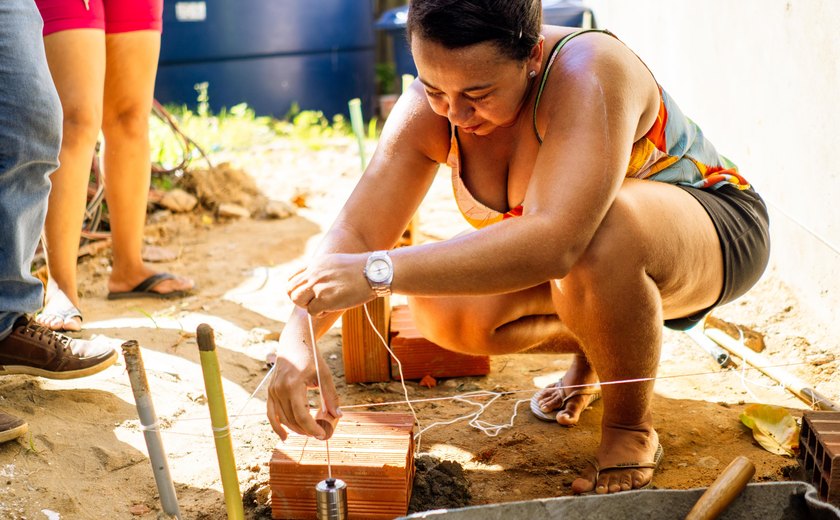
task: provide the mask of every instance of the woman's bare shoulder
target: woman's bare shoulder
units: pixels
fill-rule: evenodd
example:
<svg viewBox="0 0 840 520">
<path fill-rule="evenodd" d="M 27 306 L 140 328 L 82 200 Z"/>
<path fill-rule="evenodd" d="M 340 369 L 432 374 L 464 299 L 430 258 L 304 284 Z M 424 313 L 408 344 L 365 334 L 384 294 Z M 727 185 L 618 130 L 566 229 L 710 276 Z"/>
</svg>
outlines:
<svg viewBox="0 0 840 520">
<path fill-rule="evenodd" d="M 619 109 L 631 118 L 640 118 L 658 103 L 658 85 L 645 64 L 622 42 L 613 35 L 605 33 L 586 33 L 569 40 L 552 63 L 546 57 L 546 65 L 551 64 L 539 104 L 538 126 L 544 131 L 547 124 L 559 113 L 562 117 L 557 119 L 568 121 L 569 109 L 604 104 L 608 105 L 602 109 Z M 556 31 L 547 35 L 547 54 L 555 43 L 569 33 L 568 28 L 556 27 Z"/>
<path fill-rule="evenodd" d="M 397 147 L 402 150 L 413 149 L 425 155 L 430 159 L 438 163 L 445 163 L 449 152 L 451 132 L 447 118 L 435 114 L 430 107 L 421 83 L 416 80 L 400 97 L 385 124 L 380 141 Z"/>
</svg>

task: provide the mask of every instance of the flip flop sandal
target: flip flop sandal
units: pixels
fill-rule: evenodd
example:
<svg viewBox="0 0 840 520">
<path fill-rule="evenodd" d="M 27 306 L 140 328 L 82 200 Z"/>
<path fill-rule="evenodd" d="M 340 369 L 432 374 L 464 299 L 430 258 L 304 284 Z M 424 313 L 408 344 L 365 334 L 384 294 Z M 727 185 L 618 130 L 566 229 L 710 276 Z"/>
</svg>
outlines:
<svg viewBox="0 0 840 520">
<path fill-rule="evenodd" d="M 187 290 L 174 290 L 169 292 L 163 293 L 152 290 L 155 286 L 164 281 L 178 278 L 170 273 L 162 272 L 150 276 L 129 291 L 113 292 L 109 292 L 107 298 L 110 300 L 140 298 L 147 297 L 151 298 L 166 299 L 180 298 L 191 294 L 194 288 Z"/>
<path fill-rule="evenodd" d="M 567 394 L 562 376 L 558 382 L 545 388 L 560 387 L 562 399 L 560 406 L 549 412 L 544 412 L 540 407 L 538 397 L 541 391 L 536 392 L 532 397 L 530 401 L 530 409 L 535 416 L 540 419 L 549 422 L 556 422 L 556 416 L 558 412 L 564 408 L 568 400 L 574 397 L 579 396 L 588 395 L 592 396 L 586 407 L 590 406 L 598 400 L 601 396 L 599 387 L 586 387 L 577 389 Z"/>
<path fill-rule="evenodd" d="M 599 466 L 596 460 L 590 461 L 595 469 L 595 475 L 592 483 L 597 487 L 597 482 L 600 475 L 605 472 L 610 471 L 633 469 L 652 469 L 656 471 L 664 455 L 663 447 L 660 442 L 657 447 L 653 461 L 644 463 L 631 462 L 602 467 Z M 650 488 L 653 478 L 651 475 L 651 480 L 644 485 L 638 488 L 633 488 L 627 491 L 641 490 Z M 593 486 L 593 490 L 582 494 L 583 495 L 593 495 L 597 494 Z"/>
</svg>

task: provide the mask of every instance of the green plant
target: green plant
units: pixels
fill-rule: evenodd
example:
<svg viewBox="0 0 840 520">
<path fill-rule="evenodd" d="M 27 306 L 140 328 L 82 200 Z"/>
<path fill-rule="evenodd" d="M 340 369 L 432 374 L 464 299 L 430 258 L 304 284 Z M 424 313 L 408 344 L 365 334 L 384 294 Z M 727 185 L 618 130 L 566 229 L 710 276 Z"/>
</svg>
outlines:
<svg viewBox="0 0 840 520">
<path fill-rule="evenodd" d="M 209 82 L 202 82 L 194 85 L 194 89 L 198 92 L 197 99 L 198 103 L 197 108 L 198 116 L 205 117 L 210 114 L 209 101 Z"/>
<path fill-rule="evenodd" d="M 323 148 L 325 141 L 335 137 L 350 136 L 352 132 L 350 121 L 339 113 L 330 120 L 321 111 L 301 110 L 298 104 L 293 104 L 289 111 L 282 119 L 256 115 L 255 111 L 245 103 L 222 109 L 215 115 L 210 108 L 207 83 L 196 85 L 198 107 L 194 111 L 185 105 L 169 105 L 165 107 L 182 133 L 189 137 L 208 153 L 233 152 L 249 150 L 255 146 L 267 145 L 279 138 L 287 138 L 297 141 L 307 148 L 315 150 Z M 150 123 L 151 161 L 168 169 L 184 160 L 184 149 L 174 136 L 171 128 L 164 122 L 152 116 Z M 163 178 L 155 181 L 155 186 L 162 189 L 170 189 L 174 184 Z M 375 135 L 369 131 L 369 138 Z"/>
<path fill-rule="evenodd" d="M 40 452 L 37 448 L 35 444 L 33 436 L 31 432 L 29 432 L 28 437 L 28 446 L 26 447 L 26 451 L 33 453 L 37 455 L 41 453 Z"/>
<path fill-rule="evenodd" d="M 377 82 L 380 94 L 392 94 L 396 93 L 394 89 L 397 76 L 395 65 L 392 63 L 379 63 L 375 65 L 376 82 Z"/>
<path fill-rule="evenodd" d="M 138 312 L 147 318 L 151 320 L 153 324 L 156 329 L 160 329 L 161 328 L 152 315 L 148 312 L 141 308 L 137 307 L 134 307 L 130 309 Z"/>
</svg>

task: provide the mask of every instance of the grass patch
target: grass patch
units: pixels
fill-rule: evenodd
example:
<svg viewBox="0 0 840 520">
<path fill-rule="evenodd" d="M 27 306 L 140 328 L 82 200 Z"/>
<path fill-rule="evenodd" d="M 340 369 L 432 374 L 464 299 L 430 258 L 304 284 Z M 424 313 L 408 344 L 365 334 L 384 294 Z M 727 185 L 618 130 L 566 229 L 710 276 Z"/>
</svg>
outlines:
<svg viewBox="0 0 840 520">
<path fill-rule="evenodd" d="M 242 152 L 263 145 L 269 145 L 279 139 L 289 140 L 309 150 L 321 150 L 332 138 L 352 136 L 353 131 L 347 117 L 338 113 L 330 120 L 320 111 L 302 110 L 295 104 L 284 118 L 259 116 L 245 103 L 222 109 L 214 114 L 210 109 L 206 83 L 195 86 L 197 91 L 197 104 L 195 110 L 183 105 L 168 105 L 164 108 L 170 113 L 180 131 L 194 141 L 208 154 L 224 152 Z M 185 150 L 180 140 L 175 138 L 174 129 L 166 122 L 152 115 L 150 122 L 151 161 L 166 169 L 174 168 L 184 160 Z M 374 117 L 368 124 L 367 139 L 377 139 L 378 122 Z M 199 158 L 199 152 L 192 148 L 188 161 Z M 167 185 L 159 185 L 163 189 L 167 189 Z"/>
</svg>

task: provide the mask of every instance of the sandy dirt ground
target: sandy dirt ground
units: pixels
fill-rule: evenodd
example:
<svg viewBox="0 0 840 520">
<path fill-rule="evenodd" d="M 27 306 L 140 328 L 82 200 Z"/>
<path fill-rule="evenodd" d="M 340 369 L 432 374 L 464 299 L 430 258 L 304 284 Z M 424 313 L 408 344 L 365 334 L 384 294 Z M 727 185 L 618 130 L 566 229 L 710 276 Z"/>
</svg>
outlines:
<svg viewBox="0 0 840 520">
<path fill-rule="evenodd" d="M 208 322 L 215 330 L 241 489 L 246 497 L 247 518 L 268 518 L 268 463 L 277 440 L 264 417 L 265 389 L 258 387 L 269 371 L 264 359 L 291 308 L 282 289 L 289 274 L 304 262 L 359 177 L 359 161 L 353 141 L 339 139 L 317 151 L 284 142 L 253 150 L 238 166 L 247 170 L 268 198 L 305 204 L 283 220 L 217 219 L 198 212 L 182 215 L 159 213 L 151 215 L 147 242 L 176 252 L 177 260 L 160 264 L 160 268 L 193 277 L 199 286 L 196 294 L 178 301 L 106 301 L 109 250 L 79 260 L 84 323 L 83 337 L 109 342 L 118 349 L 125 339 L 139 341 L 181 510 L 185 519 L 224 519 L 225 509 L 195 336 L 196 325 Z M 90 378 L 61 382 L 25 376 L 0 377 L 0 407 L 29 421 L 31 434 L 0 447 L 0 517 L 20 519 L 155 519 L 162 510 L 123 358 L 115 366 Z M 666 330 L 655 397 L 655 421 L 666 455 L 652 482 L 658 488 L 684 489 L 709 485 L 735 456 L 744 455 L 756 465 L 755 481 L 791 480 L 797 461 L 764 451 L 738 417 L 750 402 L 784 406 L 797 418 L 807 406 L 755 370 L 721 370 L 712 358 L 684 334 Z M 469 426 L 465 420 L 429 429 L 421 438 L 421 452 L 462 466 L 468 488 L 451 503 L 481 504 L 569 495 L 571 482 L 586 465 L 597 444 L 602 405 L 596 402 L 583 416 L 579 426 L 569 429 L 535 419 L 521 401 L 512 426 L 493 438 Z M 838 343 L 781 281 L 783 276 L 771 269 L 750 294 L 714 312 L 716 317 L 763 334 L 767 347 L 763 355 L 829 397 L 840 402 L 840 379 L 835 374 Z M 522 354 L 495 357 L 488 377 L 445 379 L 434 389 L 407 383 L 412 399 L 450 396 L 479 389 L 516 392 L 491 405 L 481 418 L 492 423 L 508 423 L 519 400 L 528 398 L 535 389 L 557 380 L 570 363 L 568 355 Z M 447 169 L 442 169 L 419 213 L 420 241 L 446 238 L 465 228 L 452 201 Z M 318 343 L 335 375 L 344 406 L 400 400 L 400 384 L 345 385 L 339 325 Z M 415 405 L 422 427 L 468 414 L 474 408 L 453 399 Z M 386 409 L 407 412 L 405 404 Z"/>
</svg>

